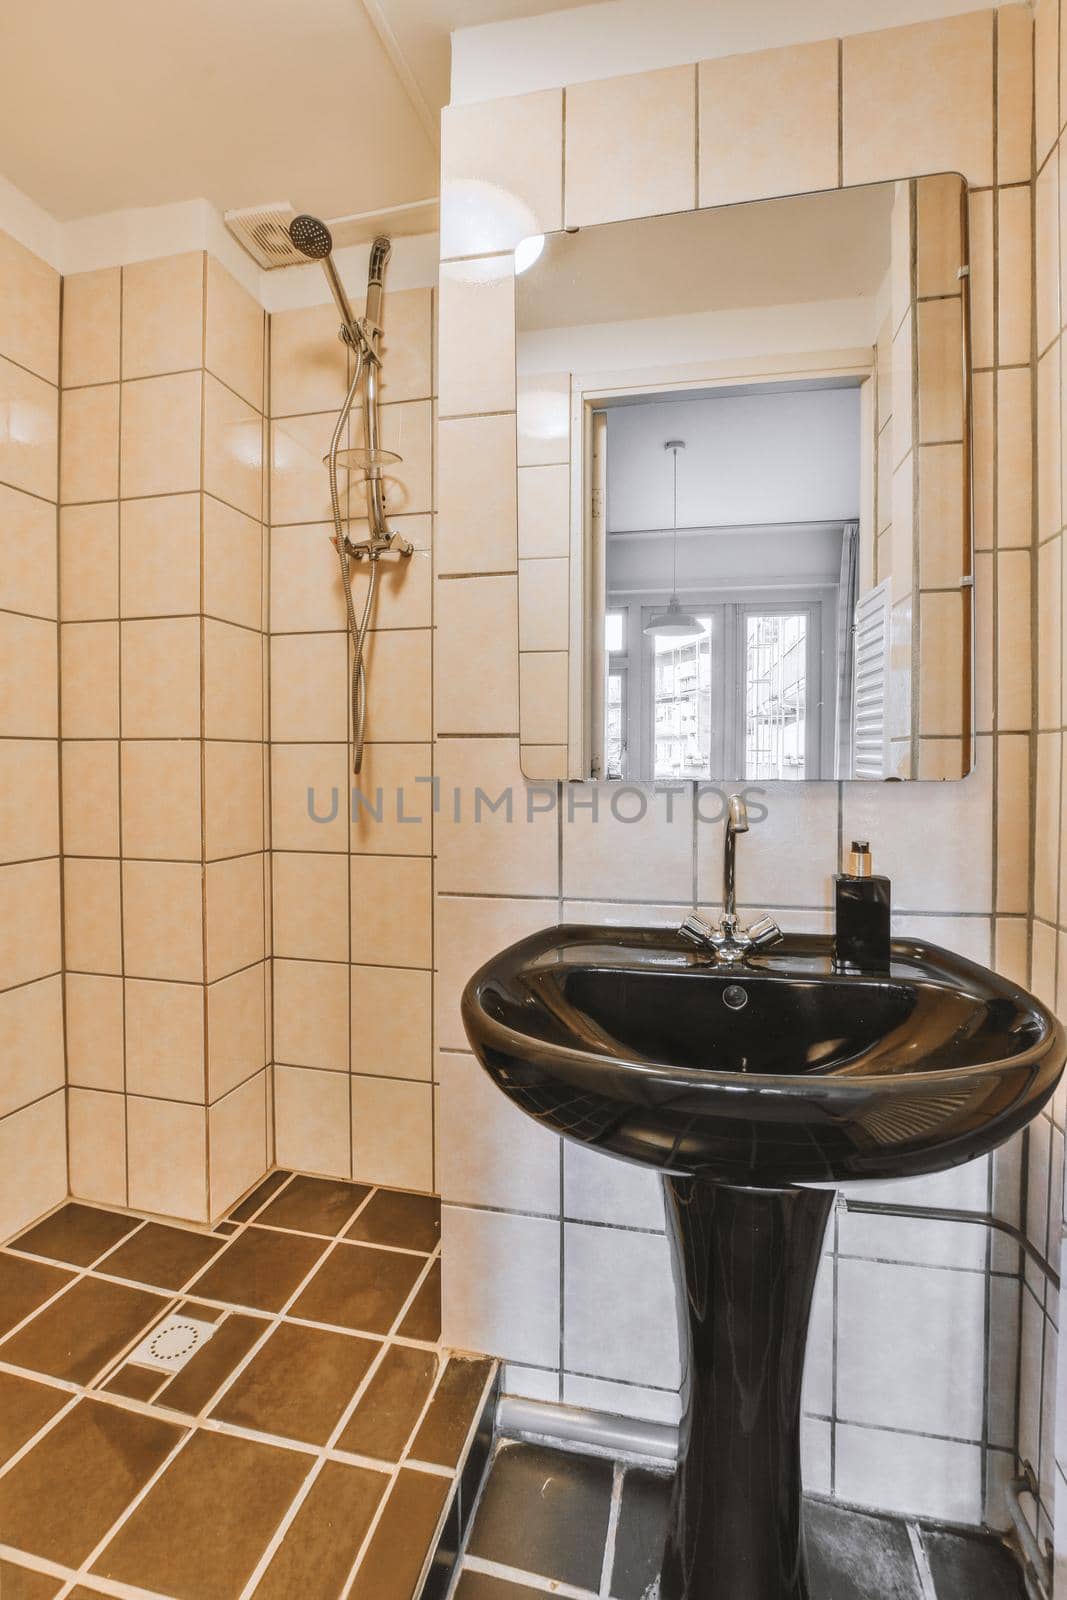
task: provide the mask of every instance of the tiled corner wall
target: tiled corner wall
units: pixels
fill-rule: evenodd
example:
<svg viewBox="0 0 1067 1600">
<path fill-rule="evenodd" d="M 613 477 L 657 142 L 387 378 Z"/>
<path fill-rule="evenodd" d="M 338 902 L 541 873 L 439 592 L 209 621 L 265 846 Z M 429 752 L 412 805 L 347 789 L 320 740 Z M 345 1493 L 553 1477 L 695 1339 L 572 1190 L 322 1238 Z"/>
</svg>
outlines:
<svg viewBox="0 0 1067 1600">
<path fill-rule="evenodd" d="M 1063 136 L 1067 113 L 1067 15 L 1061 15 L 1060 0 L 1039 0 L 1035 13 L 1035 206 L 1036 504 L 1035 701 L 1036 769 L 1032 952 L 1032 982 L 1035 992 L 1063 1014 L 1067 1006 L 1067 869 L 1063 818 L 1067 787 L 1063 650 L 1067 639 L 1062 626 L 1063 586 L 1067 579 L 1064 528 L 1067 499 L 1063 477 L 1067 454 L 1064 449 L 1064 327 L 1067 322 L 1067 189 L 1067 137 Z M 1032 1466 L 1040 1483 L 1039 1539 L 1055 1536 L 1057 1550 L 1056 1595 L 1067 1594 L 1067 1414 L 1063 1383 L 1067 1375 L 1067 1355 L 1061 1349 L 1057 1384 L 1057 1345 L 1060 1334 L 1058 1295 L 1043 1274 L 1028 1264 L 1023 1295 L 1019 1409 L 1019 1455 Z M 1064 1131 L 1067 1095 L 1061 1090 L 1048 1110 L 1029 1128 L 1026 1182 L 1026 1232 L 1037 1250 L 1059 1269 L 1063 1236 Z"/>
<path fill-rule="evenodd" d="M 77 1196 L 200 1221 L 219 1214 L 269 1163 L 265 805 L 263 440 L 265 319 L 262 309 L 213 259 L 198 251 L 65 278 L 60 463 L 60 575 L 63 839 L 71 1193 Z"/>
<path fill-rule="evenodd" d="M 677 921 L 690 905 L 714 905 L 720 889 L 721 805 L 689 785 L 611 803 L 611 790 L 523 783 L 518 748 L 518 543 L 514 499 L 514 242 L 534 232 L 795 191 L 958 170 L 971 186 L 978 630 L 976 771 L 960 784 L 766 786 L 767 818 L 750 832 L 738 867 L 741 899 L 797 928 L 826 927 L 839 836 L 870 836 L 881 868 L 893 877 L 897 928 L 955 947 L 1026 981 L 1028 970 L 1031 707 L 1031 195 L 1032 14 L 1020 5 L 811 46 L 675 67 L 447 110 L 444 117 L 439 362 L 440 520 L 437 539 L 435 723 L 442 808 L 436 835 L 438 1179 L 443 1198 L 445 1340 L 504 1356 L 513 1392 L 668 1421 L 677 1408 L 678 1352 L 663 1347 L 673 1295 L 656 1180 L 561 1143 L 513 1110 L 481 1073 L 466 1046 L 457 1000 L 468 974 L 501 945 L 556 920 Z M 980 1228 L 842 1216 L 830 1241 L 806 1386 L 808 1483 L 848 1499 L 958 1520 L 1005 1522 L 1002 1487 L 1014 1468 L 1019 1257 Z M 1019 1216 L 1018 1143 L 996 1160 L 893 1189 L 895 1199 Z M 510 786 L 513 811 L 475 809 L 475 788 L 494 798 Z"/>
<path fill-rule="evenodd" d="M 5 1236 L 64 1197 L 67 1184 L 65 1120 L 60 840 L 57 549 L 60 275 L 5 233 L 0 233 L 0 1236 Z"/>
<path fill-rule="evenodd" d="M 420 1190 L 433 1189 L 432 984 L 432 729 L 433 293 L 429 288 L 387 291 L 384 308 L 382 443 L 404 459 L 385 479 L 389 523 L 416 547 L 411 559 L 383 558 L 379 596 L 366 656 L 370 688 L 363 770 L 357 780 L 349 770 L 349 651 L 343 591 L 334 547 L 328 478 L 323 462 L 351 374 L 333 305 L 275 313 L 271 319 L 271 746 L 274 956 L 274 1095 L 277 1160 L 290 1168 Z M 361 613 L 368 580 L 365 564 L 357 568 L 352 593 Z M 361 482 L 352 474 L 352 515 L 366 516 Z M 349 425 L 352 443 L 362 440 L 358 407 Z M 353 523 L 352 538 L 362 537 L 366 526 Z"/>
</svg>

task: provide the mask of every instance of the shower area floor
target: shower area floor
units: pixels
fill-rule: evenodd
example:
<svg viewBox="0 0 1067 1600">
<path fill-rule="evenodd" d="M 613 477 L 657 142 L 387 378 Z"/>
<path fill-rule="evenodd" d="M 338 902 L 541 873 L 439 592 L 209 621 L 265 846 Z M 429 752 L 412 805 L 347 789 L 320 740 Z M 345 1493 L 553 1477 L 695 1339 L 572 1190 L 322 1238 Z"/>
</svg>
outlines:
<svg viewBox="0 0 1067 1600">
<path fill-rule="evenodd" d="M 4 1600 L 171 1597 L 175 1600 L 286 1600 L 297 1593 L 305 1600 L 441 1600 L 490 1455 L 497 1363 L 441 1349 L 439 1206 L 430 1196 L 274 1171 L 211 1232 L 69 1201 L 0 1249 L 0 1594 Z"/>
</svg>

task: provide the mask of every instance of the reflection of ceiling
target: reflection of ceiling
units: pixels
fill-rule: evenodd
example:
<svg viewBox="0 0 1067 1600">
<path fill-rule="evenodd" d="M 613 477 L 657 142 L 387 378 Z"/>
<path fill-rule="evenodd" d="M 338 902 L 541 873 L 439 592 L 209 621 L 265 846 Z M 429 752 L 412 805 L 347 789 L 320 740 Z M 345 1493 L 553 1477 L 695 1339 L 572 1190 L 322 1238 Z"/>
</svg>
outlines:
<svg viewBox="0 0 1067 1600">
<path fill-rule="evenodd" d="M 540 260 L 519 278 L 519 326 L 522 331 L 761 307 L 874 298 L 885 278 L 889 266 L 892 183 L 586 228 L 577 233 L 550 236 Z"/>
<path fill-rule="evenodd" d="M 438 193 L 435 129 L 449 90 L 450 29 L 570 7 L 579 0 L 182 0 L 175 6 L 155 0 L 10 0 L 0 8 L 0 173 L 59 219 L 206 197 L 222 210 L 282 200 L 329 217 L 360 213 L 432 197 Z"/>
</svg>

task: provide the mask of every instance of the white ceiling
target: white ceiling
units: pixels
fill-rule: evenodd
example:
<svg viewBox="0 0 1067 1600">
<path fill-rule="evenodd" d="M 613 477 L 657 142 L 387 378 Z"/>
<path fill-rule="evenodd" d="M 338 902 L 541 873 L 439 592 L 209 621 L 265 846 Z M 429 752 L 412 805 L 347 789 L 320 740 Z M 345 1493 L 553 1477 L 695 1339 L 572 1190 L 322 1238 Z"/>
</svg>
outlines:
<svg viewBox="0 0 1067 1600">
<path fill-rule="evenodd" d="M 448 100 L 450 29 L 573 7 L 582 0 L 173 0 L 34 0 L 0 7 L 0 173 L 60 220 L 205 197 L 221 210 L 281 200 L 328 217 L 367 212 L 431 197 L 438 192 L 436 133 L 440 108 Z"/>
</svg>

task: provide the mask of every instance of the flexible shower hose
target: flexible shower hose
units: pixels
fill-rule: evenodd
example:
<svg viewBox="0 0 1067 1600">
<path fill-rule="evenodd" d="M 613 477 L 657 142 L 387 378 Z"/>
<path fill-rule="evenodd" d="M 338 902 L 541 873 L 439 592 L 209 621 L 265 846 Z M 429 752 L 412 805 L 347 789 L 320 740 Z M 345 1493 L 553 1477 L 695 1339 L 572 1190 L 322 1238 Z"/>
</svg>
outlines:
<svg viewBox="0 0 1067 1600">
<path fill-rule="evenodd" d="M 366 698 L 365 643 L 375 599 L 378 577 L 378 555 L 369 555 L 369 584 L 361 616 L 357 618 L 351 585 L 351 562 L 341 510 L 337 471 L 337 456 L 343 434 L 362 379 L 364 360 L 362 352 L 356 348 L 354 374 L 336 423 L 331 441 L 328 460 L 332 513 L 352 651 L 350 690 L 353 762 L 353 773 L 359 775 L 362 766 L 365 738 Z"/>
</svg>

